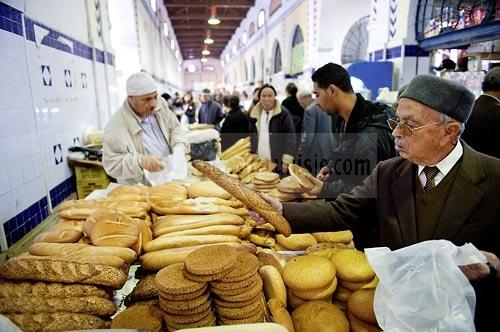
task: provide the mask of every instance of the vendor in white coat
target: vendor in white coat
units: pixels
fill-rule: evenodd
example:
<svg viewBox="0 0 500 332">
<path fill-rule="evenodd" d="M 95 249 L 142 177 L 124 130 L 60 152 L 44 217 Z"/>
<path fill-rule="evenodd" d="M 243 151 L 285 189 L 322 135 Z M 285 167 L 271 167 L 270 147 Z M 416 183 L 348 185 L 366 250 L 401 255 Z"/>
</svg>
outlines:
<svg viewBox="0 0 500 332">
<path fill-rule="evenodd" d="M 189 152 L 189 146 L 185 134 L 174 113 L 170 110 L 166 101 L 159 97 L 155 81 L 146 73 L 140 72 L 131 75 L 126 82 L 127 97 L 123 104 L 111 118 L 105 128 L 103 140 L 103 154 L 102 163 L 107 174 L 123 184 L 133 184 L 142 183 L 148 185 L 150 184 L 146 177 L 144 171 L 157 172 L 164 170 L 165 166 L 164 159 L 171 154 L 184 154 Z"/>
</svg>

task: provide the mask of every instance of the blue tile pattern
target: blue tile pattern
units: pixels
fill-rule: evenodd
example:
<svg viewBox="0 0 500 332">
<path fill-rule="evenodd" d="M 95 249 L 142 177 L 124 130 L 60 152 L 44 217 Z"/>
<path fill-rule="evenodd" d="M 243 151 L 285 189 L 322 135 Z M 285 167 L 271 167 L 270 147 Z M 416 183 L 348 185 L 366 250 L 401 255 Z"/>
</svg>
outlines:
<svg viewBox="0 0 500 332">
<path fill-rule="evenodd" d="M 93 55 L 92 48 L 80 42 L 76 41 L 74 41 L 74 45 L 73 50 L 74 48 L 74 54 L 81 57 L 86 59 L 91 60 L 93 59 Z"/>
<path fill-rule="evenodd" d="M 417 45 L 405 45 L 404 48 L 404 56 L 409 57 L 425 57 L 429 56 L 429 52 L 426 51 L 422 49 Z"/>
<path fill-rule="evenodd" d="M 51 201 L 52 208 L 56 206 L 72 193 L 76 191 L 75 176 L 72 176 L 61 183 L 55 187 L 49 192 Z"/>
<path fill-rule="evenodd" d="M 96 61 L 104 64 L 105 63 L 105 59 L 104 52 L 100 50 L 96 49 L 95 48 L 96 54 Z"/>
<path fill-rule="evenodd" d="M 378 50 L 374 52 L 374 61 L 384 60 L 383 59 L 384 51 L 382 50 Z"/>
<path fill-rule="evenodd" d="M 19 35 L 19 36 L 23 36 L 22 21 L 22 13 L 15 9 L 0 1 L 0 29 Z"/>
<path fill-rule="evenodd" d="M 390 48 L 386 50 L 386 59 L 398 58 L 401 57 L 401 46 L 395 46 L 397 47 Z"/>
<path fill-rule="evenodd" d="M 48 202 L 47 197 L 43 197 L 43 198 L 3 224 L 4 232 L 6 236 L 7 243 L 9 247 L 16 242 L 21 238 L 27 233 L 39 224 L 48 216 L 49 212 Z"/>
<path fill-rule="evenodd" d="M 109 52 L 106 52 L 106 60 L 107 64 L 114 66 L 115 64 L 115 58 L 113 54 Z"/>
</svg>

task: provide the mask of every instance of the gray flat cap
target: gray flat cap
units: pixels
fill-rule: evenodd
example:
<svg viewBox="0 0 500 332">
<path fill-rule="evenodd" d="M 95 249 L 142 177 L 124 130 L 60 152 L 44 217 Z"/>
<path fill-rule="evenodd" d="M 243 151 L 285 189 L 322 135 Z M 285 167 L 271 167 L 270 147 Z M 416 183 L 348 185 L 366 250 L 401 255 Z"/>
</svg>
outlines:
<svg viewBox="0 0 500 332">
<path fill-rule="evenodd" d="M 402 98 L 409 98 L 427 106 L 441 113 L 445 114 L 458 121 L 465 123 L 469 118 L 475 98 L 474 94 L 458 83 L 431 75 L 421 75 L 414 77 L 400 97 Z"/>
</svg>

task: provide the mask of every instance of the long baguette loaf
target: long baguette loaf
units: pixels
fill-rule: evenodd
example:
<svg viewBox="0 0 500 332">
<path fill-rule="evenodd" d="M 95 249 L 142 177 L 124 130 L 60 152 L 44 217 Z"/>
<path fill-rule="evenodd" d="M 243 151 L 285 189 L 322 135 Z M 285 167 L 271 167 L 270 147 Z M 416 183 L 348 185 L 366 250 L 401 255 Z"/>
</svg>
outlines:
<svg viewBox="0 0 500 332">
<path fill-rule="evenodd" d="M 101 207 L 99 208 L 71 208 L 66 210 L 60 211 L 58 215 L 60 218 L 71 219 L 85 220 L 92 214 L 98 211 L 103 208 L 110 208 L 108 207 Z M 140 218 L 143 219 L 147 217 L 148 211 L 140 207 L 128 206 L 113 206 L 112 209 L 122 212 L 128 216 L 136 218 Z"/>
<path fill-rule="evenodd" d="M 107 326 L 104 320 L 94 315 L 62 312 L 56 313 L 43 313 L 33 314 L 29 313 L 17 314 L 6 314 L 6 316 L 23 331 L 66 331 L 71 330 L 94 329 L 104 328 Z"/>
<path fill-rule="evenodd" d="M 2 282 L 0 285 L 0 298 L 11 298 L 32 297 L 57 298 L 78 297 L 95 296 L 109 299 L 109 294 L 105 290 L 96 286 L 90 285 L 68 284 L 36 282 L 37 283 L 22 282 L 18 283 L 14 282 Z"/>
<path fill-rule="evenodd" d="M 11 280 L 27 280 L 46 281 L 68 283 L 78 283 L 108 286 L 115 289 L 121 288 L 126 281 L 127 275 L 120 269 L 106 265 L 85 263 L 70 262 L 59 259 L 37 259 L 40 257 L 24 257 L 20 256 L 7 261 L 0 269 L 0 277 Z"/>
<path fill-rule="evenodd" d="M 188 255 L 195 250 L 205 246 L 216 245 L 217 243 L 213 244 L 209 244 L 185 247 L 165 249 L 147 253 L 141 256 L 141 267 L 147 270 L 154 271 L 158 271 L 167 266 L 178 263 L 183 263 Z M 224 244 L 232 247 L 239 251 L 255 254 L 256 252 L 256 246 L 250 243 L 244 243 L 228 242 Z"/>
<path fill-rule="evenodd" d="M 121 196 L 109 198 L 105 200 L 72 200 L 63 202 L 59 207 L 59 211 L 67 210 L 74 208 L 108 208 L 131 207 L 136 207 L 148 210 L 151 208 L 150 204 L 145 201 L 145 197 L 133 195 L 128 195 L 126 196 Z M 131 200 L 126 200 L 127 197 L 134 198 L 138 198 L 141 200 L 129 199 Z"/>
<path fill-rule="evenodd" d="M 223 199 L 216 197 L 196 197 L 198 198 L 194 198 L 188 199 L 180 203 L 180 205 L 187 206 L 194 206 L 202 204 L 206 204 L 217 205 L 227 206 L 235 208 L 240 208 L 244 206 L 242 202 L 238 200 L 229 200 Z"/>
<path fill-rule="evenodd" d="M 130 266 L 125 261 L 120 258 L 115 256 L 105 255 L 96 255 L 84 257 L 80 255 L 67 255 L 56 258 L 67 262 L 82 263 L 97 264 L 106 265 L 125 270 Z M 25 252 L 18 256 L 24 258 L 32 258 L 40 260 L 52 260 L 56 257 L 46 256 L 41 256 L 33 255 L 28 252 Z"/>
<path fill-rule="evenodd" d="M 216 205 L 208 204 L 198 204 L 196 205 L 180 205 L 169 207 L 165 207 L 157 210 L 158 212 L 169 215 L 172 214 L 217 214 L 224 213 L 233 214 L 237 215 L 242 216 L 248 215 L 248 211 L 244 208 L 240 208 L 236 209 L 229 206 Z"/>
<path fill-rule="evenodd" d="M 210 220 L 184 224 L 170 226 L 161 222 L 154 228 L 154 234 L 156 238 L 164 234 L 172 233 L 173 232 L 177 232 L 205 227 L 214 226 L 225 226 L 223 225 L 240 226 L 245 224 L 243 219 L 239 220 Z"/>
<path fill-rule="evenodd" d="M 242 239 L 246 238 L 250 235 L 251 231 L 251 227 L 247 226 L 223 225 L 216 225 L 204 227 L 173 232 L 163 234 L 161 237 L 173 236 L 188 235 L 231 235 L 236 236 Z"/>
<path fill-rule="evenodd" d="M 132 250 L 128 248 L 112 247 L 100 247 L 83 244 L 65 244 L 43 243 L 36 243 L 30 246 L 29 251 L 31 254 L 39 256 L 50 256 L 59 257 L 64 256 L 87 257 L 98 255 L 107 255 L 119 257 L 128 263 L 132 263 L 137 257 L 136 253 Z"/>
<path fill-rule="evenodd" d="M 265 220 L 273 225 L 279 233 L 288 236 L 291 234 L 291 227 L 284 217 L 268 203 L 256 192 L 239 183 L 237 180 L 225 175 L 222 171 L 203 161 L 199 160 L 192 161 L 193 166 L 209 178 L 241 201 L 250 208 L 262 216 Z"/>
<path fill-rule="evenodd" d="M 50 230 L 40 233 L 32 242 L 40 242 L 61 243 L 74 243 L 80 240 L 83 235 L 81 231 L 73 229 L 65 229 L 61 230 Z"/>
<path fill-rule="evenodd" d="M 149 252 L 156 251 L 164 249 L 173 248 L 192 246 L 206 244 L 217 243 L 236 242 L 240 242 L 240 239 L 238 237 L 230 235 L 183 235 L 185 236 L 162 237 L 157 238 L 145 244 L 144 249 L 145 252 Z"/>
<path fill-rule="evenodd" d="M 175 215 L 159 216 L 153 226 L 153 228 L 157 227 L 161 224 L 165 226 L 174 226 L 209 221 L 221 221 L 227 222 L 226 224 L 240 225 L 244 224 L 244 219 L 239 216 L 233 214 L 221 213 L 222 214 L 200 215 Z"/>
<path fill-rule="evenodd" d="M 47 298 L 38 296 L 40 297 L 4 298 L 0 298 L 0 312 L 9 314 L 20 313 L 52 313 L 64 311 L 69 312 L 90 314 L 100 316 L 110 316 L 114 314 L 117 308 L 113 302 L 108 299 L 94 296 L 63 298 Z"/>
</svg>

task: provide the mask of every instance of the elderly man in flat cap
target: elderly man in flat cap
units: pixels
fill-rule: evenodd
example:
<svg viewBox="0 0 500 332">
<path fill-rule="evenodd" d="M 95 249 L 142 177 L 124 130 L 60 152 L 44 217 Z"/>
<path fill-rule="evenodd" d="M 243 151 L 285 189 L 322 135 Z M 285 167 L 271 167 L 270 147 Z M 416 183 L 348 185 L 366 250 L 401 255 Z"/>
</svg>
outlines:
<svg viewBox="0 0 500 332">
<path fill-rule="evenodd" d="M 290 223 L 294 233 L 326 231 L 353 230 L 357 247 L 386 246 L 393 250 L 431 239 L 446 239 L 459 246 L 469 242 L 484 251 L 490 265 L 478 264 L 461 267 L 465 274 L 472 282 L 477 294 L 476 323 L 478 330 L 485 330 L 498 325 L 498 311 L 500 307 L 499 278 L 500 263 L 497 257 L 500 252 L 500 203 L 499 199 L 500 183 L 500 160 L 478 153 L 460 140 L 460 135 L 472 109 L 474 95 L 464 87 L 448 80 L 429 75 L 422 75 L 414 78 L 401 96 L 395 118 L 389 120 L 400 156 L 380 162 L 363 184 L 354 188 L 349 194 L 342 194 L 333 202 L 295 203 L 280 203 L 271 198 L 265 197 Z M 261 218 L 252 213 L 255 220 Z"/>
<path fill-rule="evenodd" d="M 163 161 L 166 156 L 174 153 L 183 154 L 189 152 L 189 147 L 184 133 L 174 113 L 170 110 L 166 101 L 158 95 L 156 83 L 151 76 L 143 72 L 139 72 L 131 75 L 126 82 L 127 97 L 123 104 L 111 118 L 105 128 L 103 142 L 103 166 L 108 174 L 122 184 L 150 184 L 143 171 L 156 172 L 163 170 L 165 166 Z"/>
</svg>

